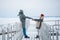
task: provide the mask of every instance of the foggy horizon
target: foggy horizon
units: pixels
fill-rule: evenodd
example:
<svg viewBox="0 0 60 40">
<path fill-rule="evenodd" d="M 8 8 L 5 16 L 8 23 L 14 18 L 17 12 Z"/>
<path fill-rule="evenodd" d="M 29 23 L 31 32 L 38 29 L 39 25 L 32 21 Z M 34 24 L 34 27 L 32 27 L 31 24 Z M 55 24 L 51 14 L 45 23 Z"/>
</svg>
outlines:
<svg viewBox="0 0 60 40">
<path fill-rule="evenodd" d="M 19 12 L 20 8 L 21 9 L 23 10 L 25 15 L 30 17 L 34 17 L 32 18 L 36 17 L 36 18 L 40 16 L 41 12 L 42 13 L 46 16 L 60 16 L 60 0 L 0 0 L 0 18 L 17 18 L 19 16 L 17 16 Z"/>
</svg>

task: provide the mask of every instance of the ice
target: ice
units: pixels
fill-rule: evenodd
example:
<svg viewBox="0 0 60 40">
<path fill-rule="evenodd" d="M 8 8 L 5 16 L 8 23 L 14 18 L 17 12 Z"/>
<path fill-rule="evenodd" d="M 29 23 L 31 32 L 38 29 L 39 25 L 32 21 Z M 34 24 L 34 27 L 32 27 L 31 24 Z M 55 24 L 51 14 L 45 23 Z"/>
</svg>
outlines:
<svg viewBox="0 0 60 40">
<path fill-rule="evenodd" d="M 10 25 L 17 24 L 17 27 L 19 23 L 20 24 L 21 23 L 19 19 L 17 18 L 0 18 L 0 34 L 2 31 L 2 27 L 6 32 L 8 27 L 9 28 L 11 32 L 11 27 L 6 25 L 9 24 Z M 31 38 L 29 39 L 31 40 L 35 40 L 34 36 L 35 38 L 37 34 L 36 23 L 37 22 L 30 20 L 28 20 L 26 24 L 27 31 L 27 35 Z M 47 20 L 58 20 L 59 19 L 60 21 L 60 18 L 44 18 L 44 24 L 45 23 L 49 25 L 54 24 L 56 23 L 54 22 L 50 21 L 52 22 L 45 22 Z M 16 28 L 12 27 L 13 30 L 17 30 L 16 27 L 14 27 Z M 30 40 L 28 39 L 27 39 L 23 37 L 23 39 L 21 40 Z M 2 36 L 0 36 L 0 40 L 2 40 Z M 14 39 L 17 35 L 12 39 L 14 40 Z M 1 26 L 4 25 L 4 27 Z M 59 38 L 60 40 L 60 35 Z M 28 22 L 28 26 L 27 24 Z M 57 23 L 58 25 L 58 22 Z M 60 22 L 59 23 L 60 25 Z M 55 37 L 55 39 L 56 39 L 56 38 Z M 38 40 L 38 39 L 37 38 L 37 40 Z"/>
</svg>

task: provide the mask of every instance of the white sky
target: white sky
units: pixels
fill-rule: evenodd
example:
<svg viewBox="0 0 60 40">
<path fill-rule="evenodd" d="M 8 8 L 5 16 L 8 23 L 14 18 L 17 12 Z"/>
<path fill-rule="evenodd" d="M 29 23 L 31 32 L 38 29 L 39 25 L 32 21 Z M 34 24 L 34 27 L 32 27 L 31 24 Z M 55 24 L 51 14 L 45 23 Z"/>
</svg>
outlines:
<svg viewBox="0 0 60 40">
<path fill-rule="evenodd" d="M 17 15 L 20 9 L 22 9 L 24 11 L 25 15 L 29 16 L 30 17 L 37 17 L 41 14 L 39 13 L 44 13 L 45 16 L 60 16 L 60 0 L 0 0 L 0 18 L 7 18 L 5 17 L 9 18 L 13 17 L 11 18 L 17 17 Z"/>
</svg>

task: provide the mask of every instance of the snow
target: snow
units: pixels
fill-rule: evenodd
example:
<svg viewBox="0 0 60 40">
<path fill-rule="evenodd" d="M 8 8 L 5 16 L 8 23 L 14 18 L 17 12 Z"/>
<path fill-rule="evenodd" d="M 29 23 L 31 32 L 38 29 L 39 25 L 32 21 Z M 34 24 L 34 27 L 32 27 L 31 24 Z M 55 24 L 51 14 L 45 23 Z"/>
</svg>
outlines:
<svg viewBox="0 0 60 40">
<path fill-rule="evenodd" d="M 27 35 L 31 38 L 29 39 L 32 40 L 30 39 L 34 40 L 34 36 L 35 38 L 37 34 L 36 23 L 35 21 L 29 20 L 27 27 L 28 27 L 27 31 Z M 2 23 L 3 25 L 12 24 L 21 23 L 19 19 L 20 18 L 0 18 L 0 33 L 1 31 L 1 27 Z M 47 20 L 58 20 L 59 19 L 60 21 L 60 18 L 44 18 L 44 22 L 44 23 L 49 24 L 50 24 L 50 25 L 55 23 L 56 22 L 51 22 L 53 21 L 49 22 L 45 22 Z M 2 40 L 2 37 L 0 35 L 0 40 Z M 23 40 L 26 40 L 24 37 Z M 29 40 L 28 38 L 27 40 Z M 26 22 L 26 24 L 27 24 L 27 23 Z"/>
</svg>

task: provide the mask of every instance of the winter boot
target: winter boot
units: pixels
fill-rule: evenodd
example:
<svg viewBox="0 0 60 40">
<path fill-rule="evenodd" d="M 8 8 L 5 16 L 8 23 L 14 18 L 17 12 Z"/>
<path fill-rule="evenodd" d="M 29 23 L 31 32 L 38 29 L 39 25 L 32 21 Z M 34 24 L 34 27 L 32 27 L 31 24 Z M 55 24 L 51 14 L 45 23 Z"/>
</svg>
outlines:
<svg viewBox="0 0 60 40">
<path fill-rule="evenodd" d="M 35 38 L 39 38 L 38 34 Z"/>
<path fill-rule="evenodd" d="M 29 36 L 25 36 L 25 38 L 31 38 Z"/>
</svg>

